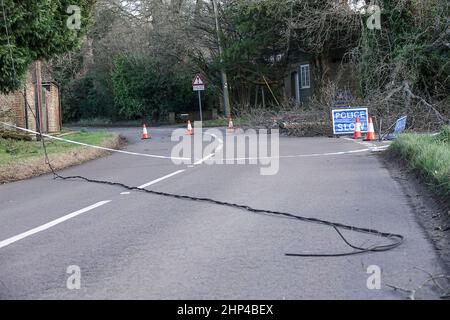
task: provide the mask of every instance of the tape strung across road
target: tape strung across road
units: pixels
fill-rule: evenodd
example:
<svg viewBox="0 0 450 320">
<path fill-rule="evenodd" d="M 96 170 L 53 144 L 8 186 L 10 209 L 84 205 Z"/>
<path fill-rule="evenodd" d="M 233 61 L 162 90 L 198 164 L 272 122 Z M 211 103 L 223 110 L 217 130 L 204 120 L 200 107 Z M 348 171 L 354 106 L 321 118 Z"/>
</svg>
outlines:
<svg viewBox="0 0 450 320">
<path fill-rule="evenodd" d="M 298 158 L 309 157 L 334 156 L 351 154 L 383 150 L 389 146 L 375 147 L 346 151 L 323 153 L 291 155 L 284 155 L 273 157 L 269 156 L 265 157 L 253 157 L 229 158 L 217 159 L 220 161 L 226 162 L 251 160 L 268 159 Z M 148 157 L 153 158 L 175 160 L 191 160 L 190 158 L 172 157 L 148 154 L 127 151 L 103 147 L 79 142 L 67 139 L 56 137 L 46 134 L 42 134 L 42 136 L 55 140 L 66 142 L 107 151 L 114 152 L 136 156 Z M 11 128 L 14 128 L 28 133 L 39 134 L 39 132 L 3 122 L 0 123 Z M 198 165 L 215 156 L 215 152 L 207 157 L 198 161 L 193 165 Z M 223 142 L 213 134 L 213 138 L 219 139 L 220 145 L 216 152 L 223 148 Z"/>
<path fill-rule="evenodd" d="M 358 153 L 367 152 L 373 150 L 369 148 L 364 148 L 366 149 L 361 149 L 355 150 L 345 151 L 326 153 L 306 154 L 292 155 L 286 155 L 270 157 L 271 156 L 265 157 L 258 157 L 236 158 L 227 158 L 221 160 L 223 161 L 238 161 L 249 160 L 270 159 L 274 159 L 293 158 L 312 157 L 331 156 L 342 155 Z"/>
<path fill-rule="evenodd" d="M 368 145 L 363 145 L 367 148 L 361 149 L 335 152 L 321 153 L 308 154 L 288 155 L 275 156 L 257 157 L 249 157 L 231 158 L 227 158 L 218 159 L 216 160 L 224 162 L 241 161 L 251 160 L 270 159 L 296 158 L 310 157 L 333 156 L 352 154 L 359 153 L 367 152 L 382 151 L 389 147 L 388 145 L 384 146 Z M 215 153 L 219 151 L 223 148 L 223 141 L 215 135 L 206 133 L 219 140 L 220 145 L 215 151 Z M 208 160 L 211 157 L 216 155 L 213 153 L 206 159 L 202 159 L 202 161 Z"/>
<path fill-rule="evenodd" d="M 67 139 L 60 138 L 45 134 L 41 135 L 50 139 L 71 143 L 79 145 L 98 149 L 107 151 L 114 152 L 131 155 L 138 156 L 154 158 L 163 159 L 186 160 L 190 160 L 190 158 L 185 158 L 171 157 L 156 155 L 140 153 L 121 150 L 114 149 L 93 145 L 83 143 Z M 36 134 L 40 134 L 39 132 L 9 124 L 8 123 L 0 122 L 2 124 L 6 126 L 20 130 L 26 132 Z"/>
</svg>

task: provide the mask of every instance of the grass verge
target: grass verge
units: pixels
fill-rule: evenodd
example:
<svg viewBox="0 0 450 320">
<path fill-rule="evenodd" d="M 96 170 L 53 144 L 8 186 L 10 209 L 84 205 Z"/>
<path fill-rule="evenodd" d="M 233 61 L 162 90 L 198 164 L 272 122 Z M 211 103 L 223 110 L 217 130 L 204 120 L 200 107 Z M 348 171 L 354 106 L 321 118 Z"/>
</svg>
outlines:
<svg viewBox="0 0 450 320">
<path fill-rule="evenodd" d="M 390 151 L 401 158 L 406 161 L 411 168 L 419 172 L 423 176 L 425 180 L 437 194 L 447 197 L 450 196 L 450 126 L 446 126 L 438 135 L 433 136 L 409 133 L 401 136 L 392 143 Z"/>
<path fill-rule="evenodd" d="M 9 139 L 0 139 L 0 183 L 4 183 L 28 178 L 50 172 L 49 167 L 45 164 L 42 143 L 38 141 L 21 141 Z M 107 151 L 95 149 L 65 142 L 53 140 L 46 138 L 45 143 L 49 158 L 54 168 L 58 170 L 106 155 Z M 107 132 L 87 132 L 79 131 L 63 135 L 65 139 L 71 140 L 83 143 L 102 146 L 112 148 L 116 148 L 120 146 L 121 140 L 117 135 Z"/>
</svg>

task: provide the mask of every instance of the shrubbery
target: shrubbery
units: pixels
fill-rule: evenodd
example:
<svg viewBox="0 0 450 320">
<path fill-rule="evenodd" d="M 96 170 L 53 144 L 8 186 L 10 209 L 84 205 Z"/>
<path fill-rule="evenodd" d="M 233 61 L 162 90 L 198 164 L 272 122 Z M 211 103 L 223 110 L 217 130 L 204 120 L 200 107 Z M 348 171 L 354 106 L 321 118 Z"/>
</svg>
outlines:
<svg viewBox="0 0 450 320">
<path fill-rule="evenodd" d="M 163 63 L 147 57 L 136 58 L 120 55 L 113 59 L 112 69 L 108 74 L 103 70 L 95 70 L 76 80 L 71 81 L 63 93 L 63 120 L 68 122 L 96 118 L 109 119 L 113 121 L 136 120 L 143 120 L 153 122 L 167 121 L 169 112 L 185 112 L 198 109 L 197 94 L 193 92 L 191 84 L 193 73 L 179 64 L 167 61 Z M 204 108 L 211 104 L 213 95 L 216 89 L 212 86 L 207 86 L 207 91 L 202 96 Z"/>
<path fill-rule="evenodd" d="M 392 143 L 391 150 L 399 155 L 408 162 L 411 168 L 416 170 L 421 173 L 434 189 L 439 193 L 445 195 L 450 195 L 450 127 L 446 126 L 438 135 L 433 136 L 429 135 L 409 134 L 404 134 Z"/>
</svg>

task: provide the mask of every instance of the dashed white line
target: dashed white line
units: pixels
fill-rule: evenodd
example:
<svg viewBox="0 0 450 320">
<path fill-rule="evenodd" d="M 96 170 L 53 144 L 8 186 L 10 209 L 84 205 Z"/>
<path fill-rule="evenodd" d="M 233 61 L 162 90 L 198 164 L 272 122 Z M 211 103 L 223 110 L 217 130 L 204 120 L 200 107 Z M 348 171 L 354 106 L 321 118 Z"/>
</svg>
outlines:
<svg viewBox="0 0 450 320">
<path fill-rule="evenodd" d="M 223 146 L 223 140 L 219 138 L 214 134 L 209 133 L 205 133 L 210 135 L 219 141 L 220 145 L 214 150 L 214 152 L 207 156 L 199 160 L 192 165 L 194 166 L 199 165 L 213 157 L 218 151 L 222 150 Z M 189 167 L 191 167 L 190 165 Z"/>
<path fill-rule="evenodd" d="M 218 140 L 220 144 L 216 150 L 215 151 L 215 152 L 197 161 L 191 165 L 188 165 L 187 168 L 192 168 L 196 166 L 201 164 L 209 159 L 214 156 L 217 151 L 222 149 L 223 147 L 223 140 L 219 138 L 215 135 L 213 134 L 209 134 Z M 149 182 L 144 184 L 140 186 L 138 186 L 138 188 L 143 189 L 147 187 L 155 184 L 162 181 L 181 173 L 185 171 L 186 171 L 186 169 L 182 169 L 174 172 L 162 177 Z M 126 193 L 125 192 L 121 193 L 121 195 L 131 194 L 130 193 Z"/>
<path fill-rule="evenodd" d="M 142 189 L 154 184 L 155 184 L 159 182 L 164 180 L 181 173 L 185 171 L 185 169 L 181 170 L 179 170 L 177 171 L 162 177 L 149 182 L 138 187 Z"/>
<path fill-rule="evenodd" d="M 216 154 L 214 153 L 211 154 L 201 159 L 194 163 L 194 166 L 199 165 L 208 160 Z"/>
<path fill-rule="evenodd" d="M 27 231 L 20 234 L 7 239 L 0 242 L 0 249 L 7 246 L 18 241 L 35 234 L 48 229 L 70 219 L 94 209 L 99 207 L 105 204 L 110 202 L 111 200 L 102 201 L 82 209 L 66 215 L 60 218 L 54 220 L 45 224 Z"/>
</svg>

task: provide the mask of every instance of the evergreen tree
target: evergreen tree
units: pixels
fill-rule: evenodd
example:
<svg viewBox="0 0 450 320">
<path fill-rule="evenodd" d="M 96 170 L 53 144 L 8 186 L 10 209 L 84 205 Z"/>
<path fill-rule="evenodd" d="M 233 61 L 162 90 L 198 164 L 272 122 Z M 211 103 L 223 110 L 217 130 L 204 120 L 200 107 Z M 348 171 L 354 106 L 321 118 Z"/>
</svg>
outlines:
<svg viewBox="0 0 450 320">
<path fill-rule="evenodd" d="M 47 59 L 59 54 L 70 51 L 78 47 L 81 39 L 89 23 L 95 0 L 0 0 L 0 92 L 7 93 L 19 88 L 29 66 L 34 60 Z"/>
</svg>

